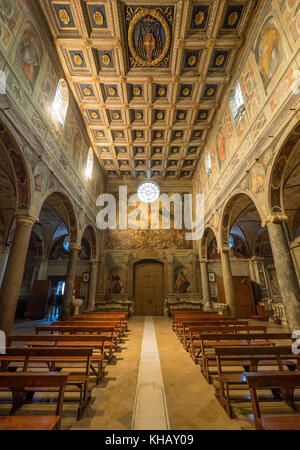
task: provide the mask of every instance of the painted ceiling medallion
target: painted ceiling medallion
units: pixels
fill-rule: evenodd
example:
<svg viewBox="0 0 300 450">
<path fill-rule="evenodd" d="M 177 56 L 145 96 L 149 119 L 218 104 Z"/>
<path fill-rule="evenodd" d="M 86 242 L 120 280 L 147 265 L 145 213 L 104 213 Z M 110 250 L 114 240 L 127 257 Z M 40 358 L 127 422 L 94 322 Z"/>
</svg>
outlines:
<svg viewBox="0 0 300 450">
<path fill-rule="evenodd" d="M 181 137 L 182 135 L 182 133 L 178 131 L 178 132 L 175 133 L 176 138 L 177 137 Z"/>
<path fill-rule="evenodd" d="M 142 118 L 142 114 L 138 112 L 135 114 L 135 118 L 138 120 L 141 120 Z"/>
<path fill-rule="evenodd" d="M 207 114 L 203 112 L 203 113 L 200 114 L 200 119 L 206 119 L 207 115 Z"/>
<path fill-rule="evenodd" d="M 136 137 L 140 137 L 138 138 L 142 137 L 142 132 L 138 131 L 136 133 Z"/>
<path fill-rule="evenodd" d="M 93 119 L 97 119 L 98 117 L 98 115 L 95 111 L 91 113 L 91 116 Z"/>
<path fill-rule="evenodd" d="M 178 119 L 181 120 L 183 120 L 185 116 L 184 113 L 179 113 L 178 115 Z"/>
<path fill-rule="evenodd" d="M 194 66 L 196 62 L 196 60 L 197 60 L 195 55 L 191 55 L 188 59 L 188 63 L 190 66 Z"/>
<path fill-rule="evenodd" d="M 89 96 L 90 96 L 92 92 L 91 89 L 86 87 L 85 89 L 84 87 L 84 95 Z"/>
<path fill-rule="evenodd" d="M 233 26 L 236 22 L 238 18 L 238 13 L 235 11 L 234 11 L 230 13 L 228 17 L 228 24 L 231 26 Z"/>
<path fill-rule="evenodd" d="M 205 17 L 204 13 L 201 11 L 199 11 L 195 16 L 195 23 L 197 26 L 201 25 Z"/>
<path fill-rule="evenodd" d="M 134 87 L 133 92 L 133 94 L 137 96 L 141 94 L 141 89 L 137 87 Z"/>
<path fill-rule="evenodd" d="M 105 65 L 109 65 L 111 63 L 111 59 L 109 55 L 108 54 L 104 54 L 102 57 L 102 63 Z"/>
<path fill-rule="evenodd" d="M 158 120 L 162 120 L 164 116 L 162 112 L 158 112 L 156 117 L 157 117 Z"/>
<path fill-rule="evenodd" d="M 184 96 L 188 96 L 190 93 L 190 89 L 188 88 L 184 88 L 182 92 Z"/>
<path fill-rule="evenodd" d="M 169 23 L 173 22 L 173 9 L 169 7 L 165 8 L 128 7 L 126 10 L 126 19 L 129 23 L 128 32 L 128 45 L 132 57 L 130 58 L 131 66 L 135 67 L 138 65 L 144 67 L 152 67 L 160 65 L 168 66 L 169 62 L 169 52 L 171 40 L 171 33 Z"/>
<path fill-rule="evenodd" d="M 80 66 L 82 64 L 83 60 L 80 54 L 75 54 L 73 58 L 74 58 L 74 61 L 76 65 Z"/>
<path fill-rule="evenodd" d="M 100 26 L 103 25 L 104 19 L 102 14 L 98 11 L 96 11 L 93 16 L 94 20 L 96 24 L 96 25 Z"/>
<path fill-rule="evenodd" d="M 111 87 L 108 89 L 109 96 L 110 95 L 111 96 L 115 96 L 116 94 L 116 89 Z"/>
<path fill-rule="evenodd" d="M 156 132 L 155 136 L 157 137 L 155 138 L 158 138 L 162 137 L 162 133 L 160 132 Z"/>
<path fill-rule="evenodd" d="M 217 55 L 216 62 L 215 60 L 217 66 L 222 65 L 224 61 L 225 57 L 224 59 L 224 55 L 219 55 L 218 57 Z"/>
<path fill-rule="evenodd" d="M 116 112 L 114 113 L 113 114 L 113 118 L 116 119 L 120 119 L 120 114 Z"/>
<path fill-rule="evenodd" d="M 62 9 L 60 9 L 59 12 L 59 17 L 62 23 L 65 23 L 63 24 L 68 25 L 70 23 L 71 19 L 67 11 L 68 10 Z"/>
<path fill-rule="evenodd" d="M 210 96 L 214 95 L 215 91 L 215 89 L 213 88 L 209 88 L 207 91 L 207 95 Z"/>
<path fill-rule="evenodd" d="M 164 96 L 166 92 L 165 88 L 159 88 L 158 91 L 158 95 L 160 96 Z"/>
</svg>

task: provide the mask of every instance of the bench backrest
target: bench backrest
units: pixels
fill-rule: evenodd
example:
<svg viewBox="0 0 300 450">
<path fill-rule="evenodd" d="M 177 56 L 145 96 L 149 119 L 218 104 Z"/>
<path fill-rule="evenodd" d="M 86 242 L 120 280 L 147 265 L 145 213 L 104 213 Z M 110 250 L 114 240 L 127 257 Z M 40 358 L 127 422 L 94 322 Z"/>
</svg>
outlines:
<svg viewBox="0 0 300 450">
<path fill-rule="evenodd" d="M 250 392 L 255 424 L 256 429 L 261 429 L 261 412 L 259 406 L 258 398 L 256 390 L 259 389 L 272 389 L 276 388 L 281 389 L 294 389 L 300 387 L 300 373 L 281 371 L 277 372 L 245 372 L 244 374 L 246 377 Z"/>
<path fill-rule="evenodd" d="M 56 342 L 54 343 L 63 342 L 70 342 L 74 343 L 75 348 L 76 346 L 76 342 L 82 342 L 87 343 L 87 348 L 89 342 L 98 342 L 101 349 L 105 341 L 107 341 L 107 337 L 98 334 L 96 335 L 88 335 L 86 334 L 82 335 L 78 334 L 74 335 L 68 335 L 64 334 L 60 335 L 39 334 L 37 335 L 11 335 L 7 337 L 7 348 L 11 347 L 13 342 L 22 342 L 26 343 L 31 342 Z"/>
<path fill-rule="evenodd" d="M 42 373 L 28 372 L 10 373 L 6 372 L 4 373 L 0 373 L 0 388 L 7 388 L 12 390 L 16 389 L 33 388 L 38 388 L 42 387 L 45 388 L 50 387 L 59 389 L 59 394 L 57 402 L 56 413 L 55 415 L 60 416 L 62 415 L 62 411 L 64 396 L 65 387 L 67 383 L 68 375 L 62 373 L 52 372 Z"/>
<path fill-rule="evenodd" d="M 88 326 L 103 327 L 101 326 L 108 327 L 119 328 L 120 326 L 120 322 L 114 321 L 115 322 L 109 321 L 94 321 L 96 322 L 89 320 L 86 319 L 85 321 L 81 320 L 65 321 L 59 321 L 53 322 L 52 321 L 51 326 Z"/>
<path fill-rule="evenodd" d="M 106 332 L 108 333 L 112 333 L 115 331 L 115 327 L 100 325 L 102 326 L 95 326 L 67 325 L 52 325 L 48 326 L 37 326 L 36 329 L 36 334 L 39 334 L 40 332 L 61 333 L 76 333 L 74 334 L 81 333 L 102 333 Z"/>
<path fill-rule="evenodd" d="M 254 332 L 254 331 L 266 333 L 267 331 L 267 326 L 262 326 L 256 325 L 250 326 L 230 325 L 214 326 L 210 326 L 204 325 L 206 326 L 197 325 L 199 326 L 189 326 L 189 330 L 191 334 L 191 337 L 195 334 L 210 332 L 223 333 L 243 333 Z"/>
</svg>

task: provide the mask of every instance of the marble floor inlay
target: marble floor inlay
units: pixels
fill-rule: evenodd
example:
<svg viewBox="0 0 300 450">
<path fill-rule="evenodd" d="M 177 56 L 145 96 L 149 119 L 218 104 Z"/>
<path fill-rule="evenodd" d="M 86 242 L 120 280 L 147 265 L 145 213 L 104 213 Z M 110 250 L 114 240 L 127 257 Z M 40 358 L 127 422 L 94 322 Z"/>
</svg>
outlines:
<svg viewBox="0 0 300 450">
<path fill-rule="evenodd" d="M 152 317 L 145 317 L 144 329 L 141 352 L 135 402 L 132 425 L 132 430 L 166 430 L 170 429 L 169 420 L 166 401 L 163 380 L 154 324 Z"/>
</svg>

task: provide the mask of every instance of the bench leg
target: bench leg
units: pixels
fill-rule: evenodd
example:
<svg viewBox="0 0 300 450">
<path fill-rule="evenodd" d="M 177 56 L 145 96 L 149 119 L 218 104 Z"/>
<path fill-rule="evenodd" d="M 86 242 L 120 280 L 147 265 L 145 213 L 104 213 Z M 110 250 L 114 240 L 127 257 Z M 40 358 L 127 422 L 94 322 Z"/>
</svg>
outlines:
<svg viewBox="0 0 300 450">
<path fill-rule="evenodd" d="M 26 395 L 26 391 L 23 389 L 12 389 L 12 407 L 10 412 L 10 416 L 11 415 L 16 411 L 24 404 L 24 400 Z"/>
</svg>

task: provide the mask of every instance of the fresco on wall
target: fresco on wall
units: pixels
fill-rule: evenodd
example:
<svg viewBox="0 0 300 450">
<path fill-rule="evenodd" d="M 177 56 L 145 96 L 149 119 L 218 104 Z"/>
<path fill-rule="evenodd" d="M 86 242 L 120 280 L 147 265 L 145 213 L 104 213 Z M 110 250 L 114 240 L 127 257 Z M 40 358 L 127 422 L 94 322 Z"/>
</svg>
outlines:
<svg viewBox="0 0 300 450">
<path fill-rule="evenodd" d="M 208 247 L 207 254 L 208 259 L 220 259 L 221 257 L 220 253 L 218 252 L 218 248 L 216 238 L 214 238 L 210 243 Z"/>
<path fill-rule="evenodd" d="M 259 194 L 257 193 L 263 192 L 264 188 L 265 180 L 265 170 L 262 164 L 256 164 L 251 170 L 249 176 L 249 180 L 250 190 L 255 194 Z"/>
<path fill-rule="evenodd" d="M 35 165 L 35 166 L 33 170 L 33 175 L 34 179 L 35 187 L 38 191 L 45 191 L 48 189 L 50 181 L 49 178 L 49 174 L 48 170 L 43 163 L 39 162 Z"/>
<path fill-rule="evenodd" d="M 118 271 L 112 271 L 109 276 L 108 291 L 109 294 L 120 294 L 122 291 L 122 285 L 120 275 L 116 272 Z"/>
<path fill-rule="evenodd" d="M 77 131 L 74 137 L 73 144 L 73 150 L 74 158 L 77 164 L 79 163 L 81 155 L 82 145 L 82 137 L 80 131 Z"/>
<path fill-rule="evenodd" d="M 188 290 L 190 285 L 188 273 L 186 269 L 182 268 L 179 269 L 179 271 L 177 267 L 174 272 L 175 280 L 174 289 L 176 293 L 186 293 Z"/>
<path fill-rule="evenodd" d="M 283 18 L 288 27 L 294 42 L 296 43 L 300 35 L 300 5 L 299 0 L 277 0 L 278 5 L 283 16 Z"/>
<path fill-rule="evenodd" d="M 105 249 L 139 249 L 143 248 L 152 249 L 166 249 L 170 248 L 177 249 L 192 249 L 192 241 L 188 241 L 185 239 L 186 229 L 174 229 L 174 205 L 172 201 L 170 208 L 170 229 L 144 229 L 112 230 L 108 229 L 106 232 L 105 241 Z M 148 212 L 148 222 L 143 223 L 146 226 L 151 224 L 151 211 L 149 207 Z M 135 208 L 133 205 L 127 208 L 129 215 Z M 115 194 L 117 210 L 119 210 L 118 195 Z M 162 217 L 163 211 L 160 205 L 159 212 L 159 216 Z M 141 226 L 143 218 L 146 222 L 147 218 L 141 216 L 140 225 Z M 173 193 L 167 193 L 171 196 Z"/>
<path fill-rule="evenodd" d="M 19 43 L 17 49 L 14 62 L 16 68 L 22 71 L 23 78 L 27 83 L 27 84 L 33 92 L 43 59 L 43 51 L 41 41 L 35 28 L 31 22 L 27 22 Z"/>
<path fill-rule="evenodd" d="M 249 258 L 249 253 L 248 251 L 245 243 L 240 237 L 233 234 L 230 234 L 232 241 L 231 249 L 233 252 L 235 258 Z"/>
<path fill-rule="evenodd" d="M 266 91 L 269 84 L 276 72 L 282 61 L 284 57 L 284 53 L 282 47 L 280 35 L 278 30 L 275 24 L 273 17 L 269 17 L 264 24 L 261 30 L 255 46 L 255 56 L 259 69 L 264 86 Z"/>
<path fill-rule="evenodd" d="M 226 159 L 226 148 L 225 137 L 223 129 L 220 127 L 217 134 L 216 145 L 217 152 L 219 164 L 220 169 L 222 166 L 222 165 Z"/>
<path fill-rule="evenodd" d="M 11 41 L 13 33 L 16 27 L 16 25 L 21 13 L 24 9 L 24 0 L 1 0 L 0 9 L 0 42 L 4 47 L 8 47 Z"/>
</svg>

